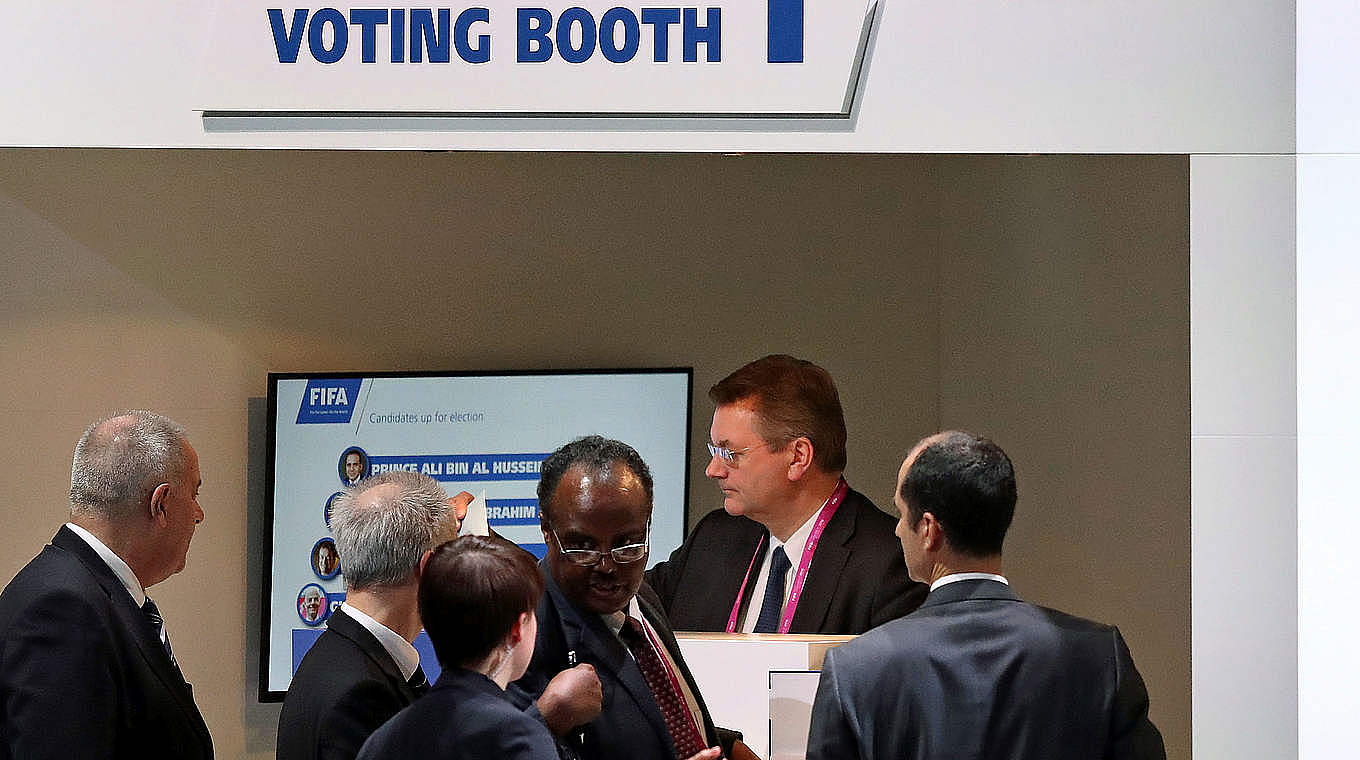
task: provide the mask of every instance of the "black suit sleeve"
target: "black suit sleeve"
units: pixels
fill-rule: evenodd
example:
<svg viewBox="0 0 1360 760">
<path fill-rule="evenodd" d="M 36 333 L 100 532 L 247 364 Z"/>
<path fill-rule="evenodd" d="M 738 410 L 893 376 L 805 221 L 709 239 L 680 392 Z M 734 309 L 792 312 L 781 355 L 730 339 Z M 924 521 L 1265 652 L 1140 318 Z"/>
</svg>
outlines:
<svg viewBox="0 0 1360 760">
<path fill-rule="evenodd" d="M 833 649 L 827 653 L 820 676 L 811 716 L 806 760 L 840 760 L 844 758 L 861 756 L 857 739 L 846 715 L 839 688 L 834 661 L 835 653 Z"/>
<path fill-rule="evenodd" d="M 558 748 L 546 734 L 528 730 L 519 724 L 501 725 L 497 743 L 501 746 L 495 747 L 496 757 L 508 760 L 559 760 Z"/>
<path fill-rule="evenodd" d="M 318 729 L 318 740 L 316 757 L 320 760 L 353 760 L 366 739 L 384 723 L 405 706 L 384 685 L 371 680 L 365 680 L 356 684 L 342 695 L 333 708 L 320 718 Z"/>
<path fill-rule="evenodd" d="M 672 613 L 672 604 L 685 566 L 688 561 L 690 549 L 694 542 L 692 537 L 672 552 L 669 558 L 647 571 L 645 575 L 646 582 L 656 594 L 662 608 L 668 616 Z M 696 534 L 700 528 L 696 527 Z"/>
<path fill-rule="evenodd" d="M 868 630 L 901 617 L 915 610 L 922 604 L 929 592 L 929 585 L 911 580 L 903 558 L 899 553 L 893 553 L 887 557 L 878 577 L 882 579 L 875 591 Z"/>
<path fill-rule="evenodd" d="M 1131 653 L 1116 627 L 1112 632 L 1114 640 L 1117 682 L 1111 714 L 1110 743 L 1104 756 L 1109 760 L 1165 760 L 1166 756 L 1163 740 L 1158 730 L 1148 717 L 1149 699 L 1145 685 L 1132 660 Z"/>
<path fill-rule="evenodd" d="M 117 757 L 117 691 L 113 667 L 118 658 L 111 637 L 108 609 L 91 604 L 88 598 L 72 590 L 56 590 L 38 597 L 10 626 L 3 643 L 5 666 L 0 674 L 0 692 L 4 697 L 4 723 L 0 733 L 7 745 L 9 756 L 17 758 L 67 760 L 80 757 Z"/>
</svg>

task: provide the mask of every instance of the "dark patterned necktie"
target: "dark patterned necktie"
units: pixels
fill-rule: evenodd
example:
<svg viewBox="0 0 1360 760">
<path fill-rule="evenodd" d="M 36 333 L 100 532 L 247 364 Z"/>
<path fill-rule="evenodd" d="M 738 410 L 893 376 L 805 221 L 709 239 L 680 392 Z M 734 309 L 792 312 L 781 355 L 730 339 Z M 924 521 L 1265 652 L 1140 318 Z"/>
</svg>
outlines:
<svg viewBox="0 0 1360 760">
<path fill-rule="evenodd" d="M 171 662 L 178 670 L 178 665 L 173 653 L 170 641 L 164 625 L 164 621 L 158 608 L 151 598 L 147 597 L 141 608 L 142 612 L 155 631 L 160 642 Z"/>
<path fill-rule="evenodd" d="M 704 749 L 705 745 L 696 727 L 683 695 L 671 678 L 668 669 L 652 646 L 640 622 L 629 615 L 619 633 L 620 637 L 632 653 L 647 684 L 661 712 L 679 759 L 688 758 Z"/>
<path fill-rule="evenodd" d="M 784 600 L 785 576 L 792 563 L 781 545 L 775 549 L 773 554 L 761 609 L 753 633 L 772 633 L 777 632 Z"/>
<path fill-rule="evenodd" d="M 426 675 L 422 668 L 419 664 L 410 679 L 408 679 L 408 684 L 417 697 L 423 696 L 430 688 Z"/>
</svg>

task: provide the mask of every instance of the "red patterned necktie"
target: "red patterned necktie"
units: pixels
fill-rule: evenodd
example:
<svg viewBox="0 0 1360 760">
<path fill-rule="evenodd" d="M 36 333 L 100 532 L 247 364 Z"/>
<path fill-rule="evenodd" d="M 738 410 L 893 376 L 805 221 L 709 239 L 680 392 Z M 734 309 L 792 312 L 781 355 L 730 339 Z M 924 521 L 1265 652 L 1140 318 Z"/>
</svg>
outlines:
<svg viewBox="0 0 1360 760">
<path fill-rule="evenodd" d="M 673 682 L 668 669 L 652 646 L 640 622 L 631 616 L 627 616 L 619 635 L 632 653 L 647 684 L 663 716 L 679 760 L 683 760 L 703 750 L 705 746 L 678 685 Z"/>
</svg>

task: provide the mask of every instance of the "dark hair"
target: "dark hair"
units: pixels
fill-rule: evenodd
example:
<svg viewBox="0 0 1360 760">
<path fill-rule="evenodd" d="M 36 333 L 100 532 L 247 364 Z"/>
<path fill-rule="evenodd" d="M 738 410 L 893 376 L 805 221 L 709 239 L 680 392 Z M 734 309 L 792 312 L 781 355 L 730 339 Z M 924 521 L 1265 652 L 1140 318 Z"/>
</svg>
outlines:
<svg viewBox="0 0 1360 760">
<path fill-rule="evenodd" d="M 929 439 L 920 450 L 901 483 L 899 497 L 906 506 L 911 525 L 915 527 L 927 511 L 941 523 L 946 541 L 952 550 L 975 558 L 1000 555 L 1005 535 L 1013 518 L 1017 495 L 1016 482 L 1012 463 L 1000 447 L 988 439 L 957 431 L 947 431 Z"/>
<path fill-rule="evenodd" d="M 502 538 L 469 535 L 441 544 L 426 562 L 418 590 L 418 604 L 422 620 L 442 668 L 463 667 L 483 660 L 504 640 L 521 614 L 535 610 L 543 590 L 543 582 L 533 555 Z"/>
<path fill-rule="evenodd" d="M 846 463 L 846 427 L 838 392 L 829 372 L 814 363 L 786 355 L 770 355 L 746 364 L 711 387 L 708 396 L 719 405 L 748 401 L 754 404 L 761 437 L 774 448 L 781 449 L 796 438 L 805 437 L 812 441 L 815 464 L 825 472 L 834 473 L 844 470 Z"/>
<path fill-rule="evenodd" d="M 541 524 L 546 531 L 550 526 L 550 514 L 551 500 L 565 472 L 573 466 L 580 464 L 586 466 L 596 473 L 607 475 L 616 463 L 622 463 L 642 481 L 648 505 L 653 501 L 653 479 L 648 467 L 636 450 L 625 443 L 595 435 L 577 439 L 557 449 L 542 463 L 537 491 Z"/>
</svg>

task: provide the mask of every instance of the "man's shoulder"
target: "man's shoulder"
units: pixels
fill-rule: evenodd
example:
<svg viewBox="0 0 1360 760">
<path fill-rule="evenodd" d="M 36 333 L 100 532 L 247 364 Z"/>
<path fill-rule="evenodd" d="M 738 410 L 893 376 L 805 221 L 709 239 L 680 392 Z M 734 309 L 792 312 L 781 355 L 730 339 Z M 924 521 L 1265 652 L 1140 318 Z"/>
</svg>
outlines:
<svg viewBox="0 0 1360 760">
<path fill-rule="evenodd" d="M 97 578 L 79 559 L 67 551 L 49 544 L 21 570 L 0 593 L 0 621 L 4 621 L 28 608 L 75 604 L 83 606 L 95 606 L 108 604 L 108 596 L 102 590 Z"/>
<path fill-rule="evenodd" d="M 373 658 L 387 654 L 368 652 L 357 643 L 333 630 L 325 630 L 304 656 L 290 683 L 280 717 L 280 736 L 302 731 L 305 725 L 315 732 L 334 730 L 336 721 L 347 726 L 352 723 L 371 723 L 374 728 L 408 703 L 392 675 Z M 312 741 L 310 732 L 298 733 Z"/>
<path fill-rule="evenodd" d="M 1114 626 L 1014 598 L 966 598 L 936 605 L 928 602 L 909 614 L 876 627 L 838 647 L 838 661 L 843 664 L 862 663 L 867 665 L 880 664 L 886 659 L 898 660 L 931 657 L 939 652 L 939 647 L 950 647 L 961 627 L 976 628 L 979 623 L 985 623 L 998 635 L 1017 636 L 1018 640 L 1035 639 L 1038 643 L 1071 647 L 1076 640 L 1085 639 L 1097 644 L 1102 649 L 1108 646 L 1109 636 L 1116 630 Z"/>
<path fill-rule="evenodd" d="M 1053 637 L 1059 638 L 1092 635 L 1105 636 L 1116 630 L 1113 625 L 1082 617 L 1020 598 L 1007 586 L 999 586 L 988 581 L 963 581 L 941 588 L 962 591 L 962 597 L 945 604 L 931 604 L 928 596 L 926 604 L 909 616 L 920 624 L 946 624 L 950 616 L 959 613 L 985 617 L 1005 622 L 1000 624 L 1033 630 L 1051 632 Z M 998 593 L 992 593 L 991 588 L 1003 589 Z"/>
<path fill-rule="evenodd" d="M 848 532 L 847 545 L 853 549 L 881 552 L 900 561 L 901 544 L 895 533 L 896 518 L 882 511 L 867 497 L 852 489 L 832 520 L 832 525 L 836 525 L 840 530 Z"/>
<path fill-rule="evenodd" d="M 303 657 L 293 677 L 289 691 L 290 696 L 295 689 L 303 690 L 318 689 L 331 693 L 339 693 L 365 680 L 384 682 L 390 680 L 382 667 L 375 657 L 391 657 L 384 651 L 369 651 L 350 638 L 332 629 L 327 629 L 321 634 Z"/>
<path fill-rule="evenodd" d="M 1116 626 L 1092 619 L 1082 617 L 1055 609 L 1035 604 L 1026 604 L 1035 614 L 1056 630 L 1060 631 L 1070 636 L 1076 636 L 1105 638 L 1116 632 Z"/>
<path fill-rule="evenodd" d="M 708 543 L 734 541 L 745 543 L 764 535 L 765 529 L 761 524 L 744 516 L 736 516 L 729 514 L 724 508 L 717 508 L 704 515 L 689 536 L 686 542 L 703 542 Z"/>
<path fill-rule="evenodd" d="M 896 518 L 883 511 L 869 498 L 860 492 L 850 489 L 842 506 L 851 514 L 855 516 L 857 523 L 867 526 L 872 533 L 879 534 L 884 532 L 891 534 L 895 528 Z"/>
</svg>

